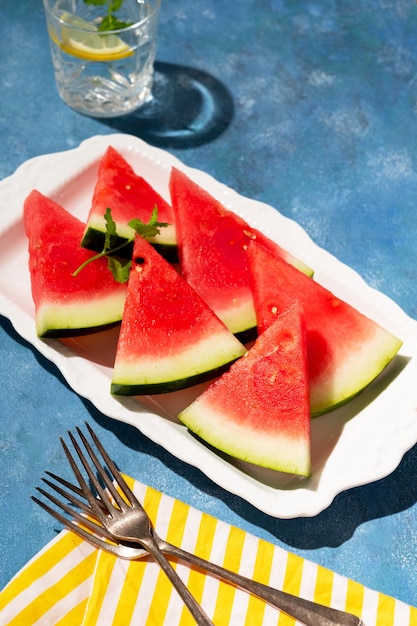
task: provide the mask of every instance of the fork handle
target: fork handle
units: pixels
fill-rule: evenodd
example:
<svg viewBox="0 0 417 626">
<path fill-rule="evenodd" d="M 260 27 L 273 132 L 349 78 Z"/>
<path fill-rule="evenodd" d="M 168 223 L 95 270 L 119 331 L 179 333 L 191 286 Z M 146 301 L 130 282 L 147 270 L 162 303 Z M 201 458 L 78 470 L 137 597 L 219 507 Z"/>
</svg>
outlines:
<svg viewBox="0 0 417 626">
<path fill-rule="evenodd" d="M 214 575 L 259 598 L 307 626 L 364 626 L 362 620 L 355 615 L 328 607 L 290 594 L 273 588 L 245 577 L 199 557 L 173 545 L 159 538 L 155 537 L 160 550 L 165 554 L 187 562 Z"/>
<path fill-rule="evenodd" d="M 191 613 L 199 626 L 214 626 L 213 622 L 209 618 L 184 583 L 159 547 L 156 541 L 155 542 L 151 541 L 140 541 L 152 555 L 169 579 Z"/>
</svg>

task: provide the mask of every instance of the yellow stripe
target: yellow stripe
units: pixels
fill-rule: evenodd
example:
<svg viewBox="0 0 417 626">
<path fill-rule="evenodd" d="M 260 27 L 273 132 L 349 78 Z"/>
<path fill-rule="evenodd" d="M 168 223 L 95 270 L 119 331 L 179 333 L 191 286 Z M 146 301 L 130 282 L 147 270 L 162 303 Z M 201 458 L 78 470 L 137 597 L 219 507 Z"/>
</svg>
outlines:
<svg viewBox="0 0 417 626">
<path fill-rule="evenodd" d="M 200 526 L 196 542 L 195 553 L 202 558 L 207 560 L 210 559 L 214 538 L 217 527 L 217 519 L 207 514 L 203 514 L 201 520 Z"/>
<path fill-rule="evenodd" d="M 149 557 L 145 557 L 143 560 L 130 562 L 128 566 L 119 599 L 116 611 L 115 612 L 114 625 L 119 624 L 125 626 L 130 624 L 144 576 L 146 566 L 149 561 Z"/>
<path fill-rule="evenodd" d="M 383 594 L 379 594 L 378 604 L 377 621 L 377 626 L 393 626 L 394 622 L 395 608 L 395 599 L 387 596 Z"/>
<path fill-rule="evenodd" d="M 96 552 L 93 552 L 79 564 L 73 568 L 57 582 L 42 593 L 33 601 L 24 607 L 22 611 L 16 615 L 13 620 L 9 622 L 8 626 L 20 626 L 23 624 L 30 624 L 41 618 L 52 607 L 59 602 L 75 589 L 93 573 L 97 556 Z"/>
<path fill-rule="evenodd" d="M 413 607 L 410 607 L 410 626 L 417 626 L 417 608 Z"/>
<path fill-rule="evenodd" d="M 301 584 L 301 580 L 304 560 L 300 557 L 292 553 L 288 553 L 285 577 L 284 579 L 283 590 L 294 595 L 299 595 Z M 279 626 L 292 626 L 295 624 L 295 620 L 282 613 L 280 613 L 278 622 Z"/>
<path fill-rule="evenodd" d="M 181 545 L 189 511 L 189 506 L 179 500 L 175 500 L 173 506 L 166 539 L 169 542 L 175 545 Z"/>
<path fill-rule="evenodd" d="M 145 557 L 143 560 L 130 563 L 128 568 L 119 599 L 115 615 L 114 625 L 124 625 L 129 623 L 133 615 L 147 565 L 153 557 Z M 172 586 L 165 574 L 161 571 L 158 576 L 154 594 L 154 600 L 151 605 L 148 619 L 148 623 L 162 623 L 167 610 L 170 594 L 172 590 Z M 147 486 L 143 501 L 143 505 L 153 524 L 155 523 L 163 494 Z M 129 488 L 133 489 L 135 484 L 135 480 L 128 476 L 124 476 Z"/>
<path fill-rule="evenodd" d="M 330 606 L 331 602 L 332 591 L 334 579 L 334 573 L 330 570 L 321 566 L 317 567 L 316 581 L 314 593 L 314 600 L 318 603 L 328 606 Z"/>
<path fill-rule="evenodd" d="M 84 541 L 71 532 L 63 532 L 58 541 L 54 542 L 53 545 L 26 567 L 8 584 L 0 594 L 0 610 L 2 610 L 6 605 L 37 580 L 46 574 L 50 569 L 56 565 L 73 550 Z"/>
<path fill-rule="evenodd" d="M 235 571 L 239 570 L 245 536 L 245 532 L 235 527 L 230 527 L 229 535 L 224 560 L 224 567 Z M 230 619 L 235 592 L 235 588 L 225 583 L 220 583 L 216 605 L 213 620 L 214 624 L 228 624 Z"/>
<path fill-rule="evenodd" d="M 85 617 L 83 624 L 86 626 L 90 624 L 93 625 L 97 622 L 97 616 L 101 613 L 106 594 L 111 576 L 117 560 L 117 557 L 107 552 L 100 551 L 96 570 L 100 572 L 99 576 L 95 575 L 90 597 Z"/>
<path fill-rule="evenodd" d="M 151 557 L 145 557 L 138 561 L 133 561 L 129 563 L 126 573 L 115 614 L 114 624 L 118 624 L 125 625 L 129 624 L 132 619 L 147 564 Z M 133 490 L 135 482 L 134 479 L 128 476 L 124 476 L 129 487 Z"/>
<path fill-rule="evenodd" d="M 163 624 L 166 614 L 172 590 L 172 586 L 165 573 L 161 570 L 157 578 L 154 592 L 153 599 L 150 605 L 147 624 Z M 162 494 L 148 487 L 145 494 L 143 505 L 148 514 L 153 522 L 156 520 L 158 511 L 162 496 Z"/>
<path fill-rule="evenodd" d="M 217 519 L 206 514 L 202 514 L 195 546 L 194 551 L 197 555 L 209 561 L 217 523 Z M 187 585 L 194 597 L 200 602 L 202 600 L 206 578 L 206 574 L 194 567 L 190 566 L 190 571 Z M 190 626 L 195 623 L 189 612 L 184 609 L 180 621 L 181 626 Z"/>
<path fill-rule="evenodd" d="M 79 604 L 75 606 L 64 616 L 58 621 L 53 626 L 80 626 L 83 622 L 84 617 L 87 604 L 89 598 L 85 598 Z"/>
<path fill-rule="evenodd" d="M 190 507 L 184 503 L 178 500 L 175 500 L 173 506 L 170 520 L 166 537 L 166 540 L 174 545 L 181 545 L 183 540 L 188 515 Z M 184 605 L 181 616 L 180 623 L 185 626 L 186 624 L 193 625 L 195 621 L 188 610 Z M 174 568 L 176 567 L 176 561 L 171 559 L 170 560 Z M 201 601 L 201 597 L 196 599 Z M 188 580 L 186 583 L 189 586 Z"/>
<path fill-rule="evenodd" d="M 149 486 L 146 490 L 144 497 L 144 500 L 142 504 L 151 519 L 153 524 L 155 524 L 160 504 L 162 497 L 162 493 L 155 490 L 150 487 Z"/>
<path fill-rule="evenodd" d="M 131 477 L 124 474 L 123 475 L 123 476 L 130 489 L 133 491 L 136 481 Z"/>
<path fill-rule="evenodd" d="M 268 584 L 274 555 L 274 546 L 271 544 L 263 540 L 259 540 L 253 575 L 254 579 L 265 584 Z M 247 626 L 256 626 L 257 624 L 262 625 L 265 609 L 265 602 L 250 595 L 246 620 Z"/>
<path fill-rule="evenodd" d="M 364 586 L 355 581 L 348 579 L 347 583 L 346 606 L 345 604 L 346 611 L 350 612 L 359 616 L 361 615 L 363 606 L 364 598 Z"/>
</svg>

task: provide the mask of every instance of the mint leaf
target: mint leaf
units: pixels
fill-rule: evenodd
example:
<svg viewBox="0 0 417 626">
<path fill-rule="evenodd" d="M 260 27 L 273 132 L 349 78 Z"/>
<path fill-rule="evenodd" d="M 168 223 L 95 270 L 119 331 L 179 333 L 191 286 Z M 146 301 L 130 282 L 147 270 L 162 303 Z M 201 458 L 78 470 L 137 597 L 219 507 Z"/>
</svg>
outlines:
<svg viewBox="0 0 417 626">
<path fill-rule="evenodd" d="M 124 283 L 128 281 L 132 261 L 127 259 L 122 259 L 110 256 L 108 256 L 108 268 L 111 272 L 115 280 L 120 283 Z"/>
<path fill-rule="evenodd" d="M 98 32 L 118 30 L 131 26 L 132 22 L 125 22 L 118 19 L 115 15 L 111 14 L 104 17 L 98 26 Z"/>
<path fill-rule="evenodd" d="M 134 237 L 125 240 L 120 244 L 114 247 L 112 241 L 117 235 L 117 227 L 115 222 L 112 217 L 110 208 L 106 208 L 104 216 L 106 227 L 103 250 L 85 261 L 72 274 L 73 277 L 77 276 L 86 266 L 98 259 L 107 256 L 108 260 L 108 268 L 116 281 L 122 283 L 127 282 L 132 261 L 128 259 L 122 259 L 116 256 L 118 251 L 133 243 Z M 144 223 L 138 218 L 131 220 L 128 224 L 139 235 L 146 239 L 150 239 L 156 236 L 160 232 L 160 228 L 168 226 L 170 224 L 157 221 L 158 211 L 157 206 L 155 205 L 148 223 Z M 88 0 L 92 2 L 100 0 Z"/>
<path fill-rule="evenodd" d="M 99 32 L 117 30 L 130 26 L 133 22 L 126 22 L 120 19 L 116 16 L 116 12 L 123 6 L 123 0 L 83 0 L 85 5 L 100 6 L 106 7 L 106 14 L 102 18 L 98 27 Z"/>
<path fill-rule="evenodd" d="M 158 222 L 157 218 L 158 214 L 158 210 L 156 204 L 152 211 L 151 217 L 148 223 L 144 223 L 138 218 L 129 221 L 128 225 L 135 230 L 136 233 L 140 235 L 146 239 L 150 239 L 154 237 L 159 233 L 161 228 L 169 226 L 169 223 Z"/>
<path fill-rule="evenodd" d="M 106 208 L 104 218 L 106 222 L 106 226 L 105 239 L 103 251 L 111 249 L 112 236 L 113 237 L 117 236 L 117 232 L 116 225 L 112 217 L 110 208 Z"/>
<path fill-rule="evenodd" d="M 113 12 L 114 13 L 119 10 L 122 6 L 123 2 L 123 0 L 108 0 L 109 4 L 109 12 Z"/>
</svg>

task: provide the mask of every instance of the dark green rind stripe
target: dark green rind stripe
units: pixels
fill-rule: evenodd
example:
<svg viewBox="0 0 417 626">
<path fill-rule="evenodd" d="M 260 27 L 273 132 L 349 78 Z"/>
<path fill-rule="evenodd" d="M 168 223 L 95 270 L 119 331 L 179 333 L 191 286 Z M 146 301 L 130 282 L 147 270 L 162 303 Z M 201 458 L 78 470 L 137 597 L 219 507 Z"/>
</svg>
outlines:
<svg viewBox="0 0 417 626">
<path fill-rule="evenodd" d="M 103 231 L 89 227 L 85 232 L 80 245 L 84 248 L 97 252 L 101 252 L 103 249 L 105 241 L 105 236 Z M 153 247 L 168 261 L 172 263 L 178 263 L 178 253 L 177 246 L 173 244 L 167 244 L 162 242 L 152 243 Z M 133 242 L 130 242 L 117 252 L 117 256 L 127 259 L 131 258 L 133 250 Z M 110 237 L 110 248 L 116 248 L 129 241 L 129 240 L 118 235 L 114 235 Z"/>
<path fill-rule="evenodd" d="M 148 395 L 168 393 L 191 387 L 203 382 L 209 381 L 219 376 L 229 368 L 236 359 L 217 368 L 191 376 L 181 378 L 174 380 L 162 381 L 158 383 L 143 383 L 133 384 L 111 383 L 111 395 L 127 396 Z"/>
<path fill-rule="evenodd" d="M 79 328 L 50 328 L 45 330 L 39 337 L 43 339 L 54 338 L 63 338 L 78 337 L 101 332 L 120 325 L 121 321 L 119 320 L 107 324 L 93 327 Z"/>
<path fill-rule="evenodd" d="M 256 327 L 251 327 L 247 329 L 234 333 L 236 338 L 242 343 L 245 344 L 250 342 L 256 340 L 257 336 L 258 336 L 257 327 L 255 326 Z"/>
</svg>

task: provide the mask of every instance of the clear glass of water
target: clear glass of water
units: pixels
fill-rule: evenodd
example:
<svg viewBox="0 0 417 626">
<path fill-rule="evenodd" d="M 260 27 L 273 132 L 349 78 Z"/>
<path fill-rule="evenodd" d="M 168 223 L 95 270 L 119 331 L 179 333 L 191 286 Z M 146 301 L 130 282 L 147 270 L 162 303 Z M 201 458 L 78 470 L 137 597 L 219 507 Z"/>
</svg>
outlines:
<svg viewBox="0 0 417 626">
<path fill-rule="evenodd" d="M 43 0 L 45 11 L 57 88 L 62 99 L 73 109 L 83 114 L 99 118 L 120 116 L 137 109 L 151 99 L 156 43 L 158 15 L 161 0 L 61 0 Z"/>
</svg>

